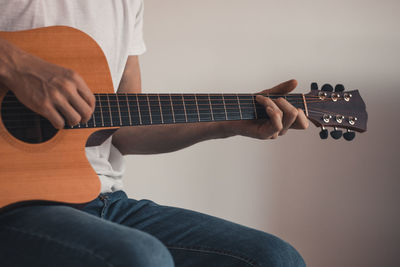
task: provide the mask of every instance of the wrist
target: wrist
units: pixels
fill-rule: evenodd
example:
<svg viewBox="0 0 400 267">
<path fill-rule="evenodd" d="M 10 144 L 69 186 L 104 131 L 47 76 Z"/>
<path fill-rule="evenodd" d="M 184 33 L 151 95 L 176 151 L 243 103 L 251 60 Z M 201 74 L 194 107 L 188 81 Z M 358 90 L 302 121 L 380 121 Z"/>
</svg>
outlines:
<svg viewBox="0 0 400 267">
<path fill-rule="evenodd" d="M 222 122 L 218 122 L 214 124 L 216 124 L 218 128 L 219 138 L 226 138 L 235 136 L 241 134 L 239 125 L 240 121 L 224 121 Z"/>
</svg>

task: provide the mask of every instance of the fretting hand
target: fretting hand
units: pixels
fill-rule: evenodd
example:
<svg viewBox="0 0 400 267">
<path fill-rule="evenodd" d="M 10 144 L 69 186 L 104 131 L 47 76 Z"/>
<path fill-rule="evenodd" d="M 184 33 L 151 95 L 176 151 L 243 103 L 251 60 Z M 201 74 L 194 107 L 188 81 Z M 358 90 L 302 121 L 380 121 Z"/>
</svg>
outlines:
<svg viewBox="0 0 400 267">
<path fill-rule="evenodd" d="M 260 104 L 265 107 L 269 119 L 265 120 L 253 120 L 249 121 L 245 120 L 241 121 L 231 121 L 225 122 L 226 130 L 230 134 L 246 136 L 259 139 L 275 139 L 280 135 L 284 135 L 289 128 L 298 129 L 306 129 L 309 124 L 303 110 L 296 108 L 286 100 L 284 98 L 280 98 L 273 100 L 267 97 L 261 95 L 286 95 L 295 89 L 297 85 L 297 80 L 290 80 L 274 87 L 263 91 L 256 97 L 256 101 Z"/>
</svg>

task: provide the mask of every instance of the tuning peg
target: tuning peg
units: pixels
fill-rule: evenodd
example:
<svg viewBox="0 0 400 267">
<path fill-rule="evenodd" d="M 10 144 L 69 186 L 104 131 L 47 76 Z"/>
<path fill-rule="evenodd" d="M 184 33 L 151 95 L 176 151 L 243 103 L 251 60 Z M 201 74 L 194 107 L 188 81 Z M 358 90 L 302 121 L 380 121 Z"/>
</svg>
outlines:
<svg viewBox="0 0 400 267">
<path fill-rule="evenodd" d="M 327 139 L 328 137 L 328 130 L 323 127 L 321 127 L 321 130 L 319 134 L 321 139 Z"/>
<path fill-rule="evenodd" d="M 335 87 L 335 92 L 343 92 L 345 89 L 344 85 L 342 84 L 337 84 Z"/>
<path fill-rule="evenodd" d="M 333 89 L 332 85 L 328 84 L 324 84 L 321 89 L 323 91 L 332 92 L 333 90 Z"/>
<path fill-rule="evenodd" d="M 314 83 L 311 83 L 311 90 L 318 90 L 318 84 L 316 82 L 312 82 Z"/>
<path fill-rule="evenodd" d="M 342 136 L 342 131 L 337 129 L 337 127 L 334 127 L 334 130 L 330 133 L 333 139 L 337 139 L 336 140 L 341 138 Z"/>
<path fill-rule="evenodd" d="M 352 141 L 355 137 L 355 132 L 350 130 L 346 130 L 348 131 L 343 134 L 344 139 L 348 141 Z"/>
</svg>

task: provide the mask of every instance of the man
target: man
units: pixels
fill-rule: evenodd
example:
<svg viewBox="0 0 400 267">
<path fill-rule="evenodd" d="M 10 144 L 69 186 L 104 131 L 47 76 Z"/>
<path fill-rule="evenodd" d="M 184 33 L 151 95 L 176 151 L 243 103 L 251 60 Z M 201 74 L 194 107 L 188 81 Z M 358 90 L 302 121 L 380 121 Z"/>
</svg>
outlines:
<svg viewBox="0 0 400 267">
<path fill-rule="evenodd" d="M 238 121 L 181 125 L 138 127 L 122 127 L 101 145 L 87 148 L 87 155 L 102 182 L 101 195 L 80 210 L 53 202 L 43 205 L 32 205 L 9 210 L 0 214 L 0 261 L 3 266 L 172 266 L 255 266 L 304 266 L 304 262 L 295 249 L 285 242 L 269 234 L 196 212 L 158 205 L 148 200 L 128 199 L 122 189 L 121 177 L 124 169 L 122 155 L 160 153 L 178 150 L 204 140 L 240 135 L 263 139 L 274 139 L 283 134 L 290 128 L 304 129 L 309 124 L 303 112 L 295 108 L 282 98 L 275 101 L 258 95 L 257 101 L 265 107 L 270 119 L 266 121 Z M 100 45 L 106 54 L 115 87 L 119 93 L 141 93 L 140 73 L 138 56 L 145 51 L 142 35 L 143 13 L 143 0 L 57 0 L 22 0 L 12 1 L 0 0 L 0 30 L 11 31 L 56 25 L 65 25 L 77 28 L 92 36 Z M 78 73 L 44 61 L 21 50 L 4 40 L 0 40 L 0 82 L 14 92 L 21 102 L 48 119 L 56 128 L 61 129 L 65 123 L 72 125 L 89 120 L 94 108 L 95 100 L 92 93 Z M 286 94 L 296 88 L 296 81 L 292 80 L 266 91 L 272 93 Z"/>
</svg>

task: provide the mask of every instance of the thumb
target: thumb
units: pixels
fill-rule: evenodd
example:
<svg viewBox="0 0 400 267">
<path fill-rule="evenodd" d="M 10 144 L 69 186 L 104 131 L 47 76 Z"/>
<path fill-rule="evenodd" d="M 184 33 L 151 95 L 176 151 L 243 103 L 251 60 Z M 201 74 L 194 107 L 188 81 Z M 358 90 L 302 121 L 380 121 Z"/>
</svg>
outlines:
<svg viewBox="0 0 400 267">
<path fill-rule="evenodd" d="M 297 86 L 298 84 L 297 80 L 293 79 L 292 79 L 277 85 L 270 89 L 263 90 L 260 94 L 265 95 L 274 95 L 279 94 L 285 95 L 289 93 L 294 90 Z"/>
</svg>

